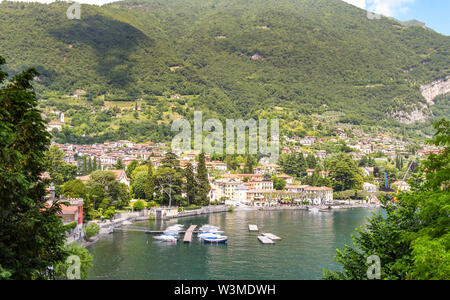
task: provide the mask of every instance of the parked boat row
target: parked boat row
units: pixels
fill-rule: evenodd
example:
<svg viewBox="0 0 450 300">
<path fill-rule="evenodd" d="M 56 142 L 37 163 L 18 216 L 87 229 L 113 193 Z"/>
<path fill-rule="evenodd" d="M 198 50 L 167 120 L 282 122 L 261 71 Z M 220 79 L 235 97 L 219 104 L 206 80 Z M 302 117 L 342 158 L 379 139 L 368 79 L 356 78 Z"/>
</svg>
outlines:
<svg viewBox="0 0 450 300">
<path fill-rule="evenodd" d="M 228 240 L 228 236 L 226 236 L 220 235 L 225 232 L 220 230 L 220 227 L 211 225 L 209 224 L 205 224 L 199 228 L 198 238 L 203 242 L 208 243 L 227 243 Z"/>
<path fill-rule="evenodd" d="M 154 236 L 154 239 L 161 241 L 168 242 L 178 242 L 179 232 L 183 230 L 184 226 L 185 225 L 177 224 L 176 225 L 170 226 L 166 228 L 162 234 L 158 236 Z"/>
<path fill-rule="evenodd" d="M 228 236 L 221 235 L 224 233 L 218 226 L 208 225 L 210 224 L 205 224 L 199 228 L 198 237 L 202 242 L 209 243 L 226 243 L 228 240 Z M 165 242 L 178 242 L 180 232 L 184 229 L 184 225 L 177 224 L 168 227 L 164 230 L 162 234 L 154 237 L 154 239 Z"/>
</svg>

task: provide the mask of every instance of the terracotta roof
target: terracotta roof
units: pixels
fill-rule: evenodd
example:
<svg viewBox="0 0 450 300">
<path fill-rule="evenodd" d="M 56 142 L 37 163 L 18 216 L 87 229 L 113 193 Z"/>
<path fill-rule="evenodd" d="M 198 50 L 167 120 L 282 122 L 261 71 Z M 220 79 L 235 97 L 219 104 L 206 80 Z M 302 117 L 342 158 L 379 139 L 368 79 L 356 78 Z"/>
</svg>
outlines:
<svg viewBox="0 0 450 300">
<path fill-rule="evenodd" d="M 333 189 L 326 187 L 308 187 L 304 189 L 307 191 L 333 191 Z"/>
</svg>

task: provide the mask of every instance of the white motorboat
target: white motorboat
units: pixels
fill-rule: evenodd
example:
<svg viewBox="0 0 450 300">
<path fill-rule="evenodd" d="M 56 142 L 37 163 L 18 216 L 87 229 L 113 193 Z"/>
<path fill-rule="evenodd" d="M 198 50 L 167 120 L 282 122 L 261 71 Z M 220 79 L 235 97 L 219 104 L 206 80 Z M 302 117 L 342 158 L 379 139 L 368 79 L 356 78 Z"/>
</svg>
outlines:
<svg viewBox="0 0 450 300">
<path fill-rule="evenodd" d="M 161 235 L 152 237 L 155 239 L 160 241 L 169 242 L 177 242 L 178 238 L 174 236 L 170 235 L 163 234 Z"/>
<path fill-rule="evenodd" d="M 207 224 L 199 228 L 200 231 L 205 232 L 214 230 L 218 231 L 220 228 L 220 227 Z"/>
<path fill-rule="evenodd" d="M 228 239 L 228 237 L 226 236 L 216 235 L 214 236 L 213 236 L 202 238 L 202 241 L 206 243 L 227 243 Z"/>
<path fill-rule="evenodd" d="M 312 213 L 318 213 L 320 211 L 319 208 L 315 207 L 310 207 L 308 210 Z"/>
<path fill-rule="evenodd" d="M 220 234 L 211 232 L 202 232 L 204 233 L 199 233 L 198 236 L 198 238 L 202 239 L 204 238 L 211 237 L 215 237 L 220 236 Z"/>
</svg>

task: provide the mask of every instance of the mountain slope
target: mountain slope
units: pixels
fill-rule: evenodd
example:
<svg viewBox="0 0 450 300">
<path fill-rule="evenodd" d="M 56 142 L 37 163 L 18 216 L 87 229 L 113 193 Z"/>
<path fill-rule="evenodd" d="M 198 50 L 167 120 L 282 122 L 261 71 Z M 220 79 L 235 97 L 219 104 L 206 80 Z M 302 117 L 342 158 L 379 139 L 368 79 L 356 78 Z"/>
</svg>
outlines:
<svg viewBox="0 0 450 300">
<path fill-rule="evenodd" d="M 83 5 L 81 20 L 68 20 L 65 14 L 68 4 L 56 3 L 49 5 L 4 2 L 0 4 L 0 54 L 6 57 L 11 74 L 28 66 L 37 66 L 42 75 L 39 79 L 39 88 L 71 93 L 78 89 L 86 90 L 90 97 L 106 94 L 109 99 L 132 100 L 150 95 L 198 95 L 195 107 L 228 117 L 257 117 L 261 111 L 271 111 L 274 106 L 285 107 L 297 113 L 321 113 L 328 110 L 344 112 L 343 122 L 395 124 L 394 115 L 400 120 L 408 120 L 409 113 L 419 111 L 425 118 L 431 111 L 420 91 L 420 86 L 450 75 L 450 38 L 420 27 L 408 27 L 391 19 L 369 20 L 364 11 L 338 0 L 203 0 L 149 0 L 116 2 L 102 7 Z"/>
</svg>

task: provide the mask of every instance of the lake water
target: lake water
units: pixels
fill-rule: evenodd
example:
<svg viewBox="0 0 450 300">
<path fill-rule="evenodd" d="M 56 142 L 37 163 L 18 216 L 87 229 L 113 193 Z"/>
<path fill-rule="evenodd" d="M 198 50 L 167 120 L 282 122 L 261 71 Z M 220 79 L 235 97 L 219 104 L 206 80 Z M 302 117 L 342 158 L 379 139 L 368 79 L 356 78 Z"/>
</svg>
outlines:
<svg viewBox="0 0 450 300">
<path fill-rule="evenodd" d="M 189 279 L 196 280 L 215 279 L 219 280 L 320 279 L 324 268 L 335 270 L 339 268 L 334 259 L 336 249 L 352 242 L 350 234 L 354 233 L 354 229 L 366 223 L 366 217 L 370 216 L 377 209 L 349 209 L 314 213 L 306 211 L 239 211 L 181 218 L 168 221 L 146 221 L 133 223 L 132 227 L 159 230 L 178 223 L 188 226 L 192 224 L 211 224 L 220 226 L 230 238 L 227 245 L 202 244 L 194 234 L 191 244 L 184 244 L 182 240 L 174 244 L 157 241 L 151 235 L 135 231 L 118 231 L 103 237 L 96 243 L 87 248 L 94 256 L 93 267 L 90 271 L 89 279 L 171 279 L 176 280 Z M 248 231 L 248 224 L 257 224 L 261 232 L 273 233 L 283 239 L 274 245 L 263 245 L 257 239 L 258 233 Z"/>
</svg>

